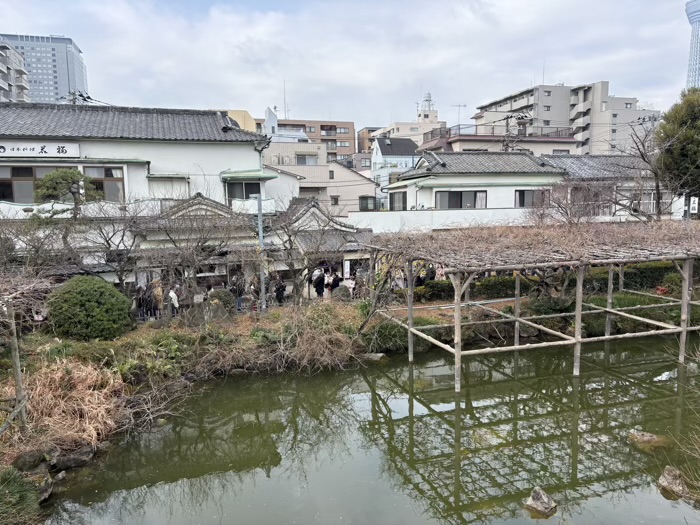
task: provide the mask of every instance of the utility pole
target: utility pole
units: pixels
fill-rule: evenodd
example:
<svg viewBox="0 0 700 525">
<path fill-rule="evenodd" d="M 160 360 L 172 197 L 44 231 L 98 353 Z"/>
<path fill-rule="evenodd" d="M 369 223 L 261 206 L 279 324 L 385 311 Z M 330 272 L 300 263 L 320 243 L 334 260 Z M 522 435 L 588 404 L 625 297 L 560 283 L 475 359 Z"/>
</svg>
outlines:
<svg viewBox="0 0 700 525">
<path fill-rule="evenodd" d="M 259 270 L 260 288 L 261 312 L 266 310 L 267 306 L 266 301 L 265 272 L 264 270 L 265 254 L 263 232 L 263 222 L 262 195 L 257 193 L 258 215 L 258 235 L 260 251 L 260 272 Z"/>
<path fill-rule="evenodd" d="M 503 141 L 502 147 L 502 151 L 507 152 L 511 151 L 514 147 L 517 141 L 515 137 L 511 136 L 511 128 L 510 121 L 514 119 L 519 122 L 531 118 L 526 115 L 522 113 L 508 115 L 502 119 L 506 122 L 506 129 Z"/>
</svg>

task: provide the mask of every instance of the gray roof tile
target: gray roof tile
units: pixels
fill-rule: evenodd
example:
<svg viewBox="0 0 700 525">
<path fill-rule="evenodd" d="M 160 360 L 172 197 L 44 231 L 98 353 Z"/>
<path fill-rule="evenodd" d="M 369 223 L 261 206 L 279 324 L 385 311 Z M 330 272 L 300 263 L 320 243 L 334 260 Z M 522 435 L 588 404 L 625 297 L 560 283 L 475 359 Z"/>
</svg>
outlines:
<svg viewBox="0 0 700 525">
<path fill-rule="evenodd" d="M 628 155 L 543 155 L 542 158 L 551 165 L 566 170 L 570 177 L 582 179 L 635 178 L 647 171 L 647 167 L 641 159 Z"/>
<path fill-rule="evenodd" d="M 423 156 L 424 164 L 420 168 L 407 171 L 401 175 L 400 179 L 406 179 L 441 174 L 486 173 L 513 173 L 564 174 L 563 169 L 550 165 L 542 160 L 524 152 L 426 152 Z"/>
<path fill-rule="evenodd" d="M 130 139 L 174 141 L 229 142 L 248 142 L 262 140 L 263 136 L 240 129 L 226 114 L 217 111 L 82 105 L 63 104 L 12 103 L 0 103 L 0 137 L 119 139 Z"/>
<path fill-rule="evenodd" d="M 382 155 L 397 156 L 411 156 L 416 155 L 416 151 L 418 146 L 414 141 L 408 138 L 377 138 L 376 140 L 382 154 Z"/>
</svg>

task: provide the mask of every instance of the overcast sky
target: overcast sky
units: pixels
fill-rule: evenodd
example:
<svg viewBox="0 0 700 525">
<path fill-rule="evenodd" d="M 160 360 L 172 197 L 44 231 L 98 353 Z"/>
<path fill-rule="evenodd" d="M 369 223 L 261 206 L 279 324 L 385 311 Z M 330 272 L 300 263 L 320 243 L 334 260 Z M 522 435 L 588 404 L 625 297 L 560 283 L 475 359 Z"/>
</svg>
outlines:
<svg viewBox="0 0 700 525">
<path fill-rule="evenodd" d="M 354 120 L 357 127 L 388 124 L 394 120 L 413 120 L 416 102 L 430 90 L 443 120 L 457 124 L 457 103 L 469 106 L 461 111 L 461 123 L 467 123 L 479 104 L 542 81 L 544 69 L 545 82 L 579 84 L 609 79 L 613 95 L 638 97 L 642 103 L 664 111 L 675 101 L 685 84 L 690 30 L 684 11 L 685 0 L 198 0 L 0 0 L 0 33 L 62 34 L 73 38 L 85 54 L 91 97 L 118 105 L 247 109 L 254 116 L 262 116 L 266 106 L 283 106 L 283 80 L 291 118 Z"/>
</svg>

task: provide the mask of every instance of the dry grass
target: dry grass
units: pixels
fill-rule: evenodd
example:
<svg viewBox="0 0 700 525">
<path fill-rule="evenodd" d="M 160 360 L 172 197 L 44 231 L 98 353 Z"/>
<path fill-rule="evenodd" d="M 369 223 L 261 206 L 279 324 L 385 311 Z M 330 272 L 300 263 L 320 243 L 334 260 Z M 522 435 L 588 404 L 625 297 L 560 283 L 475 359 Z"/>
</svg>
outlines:
<svg viewBox="0 0 700 525">
<path fill-rule="evenodd" d="M 502 268 L 518 269 L 525 265 L 552 264 L 609 260 L 644 261 L 653 257 L 680 258 L 687 256 L 700 256 L 700 225 L 695 221 L 663 221 L 664 222 L 616 224 L 588 223 L 576 225 L 536 227 L 510 226 L 476 227 L 426 233 L 415 233 L 380 235 L 373 239 L 372 244 L 383 249 L 417 259 L 429 261 L 454 269 L 481 271 Z"/>
<path fill-rule="evenodd" d="M 71 360 L 63 360 L 43 367 L 25 377 L 25 387 L 30 397 L 27 407 L 28 431 L 23 437 L 17 433 L 7 432 L 2 437 L 4 444 L 18 451 L 24 449 L 36 447 L 38 443 L 55 445 L 64 450 L 74 449 L 86 444 L 96 445 L 110 435 L 128 427 L 132 421 L 130 411 L 126 405 L 127 398 L 125 390 L 126 386 L 118 374 L 91 364 L 86 364 Z M 0 385 L 0 397 L 7 398 L 14 396 L 14 383 L 10 380 Z"/>
</svg>

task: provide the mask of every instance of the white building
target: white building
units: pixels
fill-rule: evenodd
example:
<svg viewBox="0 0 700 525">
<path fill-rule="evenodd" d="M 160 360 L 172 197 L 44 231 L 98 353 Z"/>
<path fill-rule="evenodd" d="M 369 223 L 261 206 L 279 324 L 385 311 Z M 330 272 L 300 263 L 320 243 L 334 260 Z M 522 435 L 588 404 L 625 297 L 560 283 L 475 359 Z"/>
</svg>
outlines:
<svg viewBox="0 0 700 525">
<path fill-rule="evenodd" d="M 34 182 L 57 168 L 76 168 L 90 178 L 108 201 L 119 202 L 155 199 L 167 206 L 169 201 L 190 198 L 198 193 L 233 208 L 257 211 L 257 205 L 252 195 L 262 194 L 267 213 L 281 208 L 277 203 L 298 196 L 298 176 L 263 168 L 262 152 L 268 143 L 267 137 L 239 129 L 224 112 L 191 110 L 72 105 L 22 104 L 0 103 L 0 201 L 17 204 L 19 208 L 34 203 Z"/>
<path fill-rule="evenodd" d="M 8 42 L 3 40 L 0 35 L 0 102 L 29 102 L 29 82 L 23 56 Z"/>
<path fill-rule="evenodd" d="M 641 167 L 625 156 L 599 156 L 557 155 L 538 158 L 523 152 L 438 152 L 425 152 L 414 169 L 401 174 L 398 181 L 385 188 L 389 195 L 389 211 L 378 213 L 350 213 L 348 221 L 360 228 L 371 227 L 375 233 L 453 228 L 481 225 L 525 225 L 531 220 L 527 212 L 554 185 L 566 179 L 585 187 L 595 182 L 611 194 L 624 185 L 634 191 L 620 193 L 639 193 L 640 210 L 654 214 L 652 184 L 646 183 L 640 192 L 636 191 L 639 181 L 648 176 Z M 612 221 L 635 220 L 623 207 L 611 204 L 612 199 L 606 199 L 604 205 L 599 206 L 594 220 Z M 663 211 L 668 218 L 679 219 L 683 214 L 683 199 L 664 194 L 663 199 L 668 208 Z"/>
<path fill-rule="evenodd" d="M 639 107 L 638 99 L 631 97 L 617 97 L 610 94 L 608 80 L 576 86 L 554 85 L 538 85 L 489 102 L 478 107 L 478 112 L 473 118 L 476 127 L 474 133 L 489 135 L 503 135 L 508 132 L 521 136 L 529 136 L 533 128 L 540 136 L 563 129 L 572 128 L 576 142 L 576 150 L 570 153 L 585 154 L 612 154 L 627 150 L 632 125 L 643 119 L 658 119 L 660 112 Z"/>
<path fill-rule="evenodd" d="M 426 93 L 422 102 L 417 111 L 417 116 L 415 121 L 405 122 L 395 122 L 388 126 L 379 129 L 371 133 L 371 137 L 400 138 L 411 138 L 418 146 L 422 144 L 424 134 L 437 127 L 446 127 L 446 121 L 439 121 L 438 112 L 432 98 L 431 93 Z"/>
<path fill-rule="evenodd" d="M 418 146 L 411 138 L 380 138 L 375 139 L 372 147 L 371 168 L 371 177 L 379 186 L 377 195 L 380 209 L 388 209 L 388 195 L 382 190 L 391 183 L 397 181 L 400 174 L 414 167 L 420 156 L 416 151 Z"/>
</svg>

